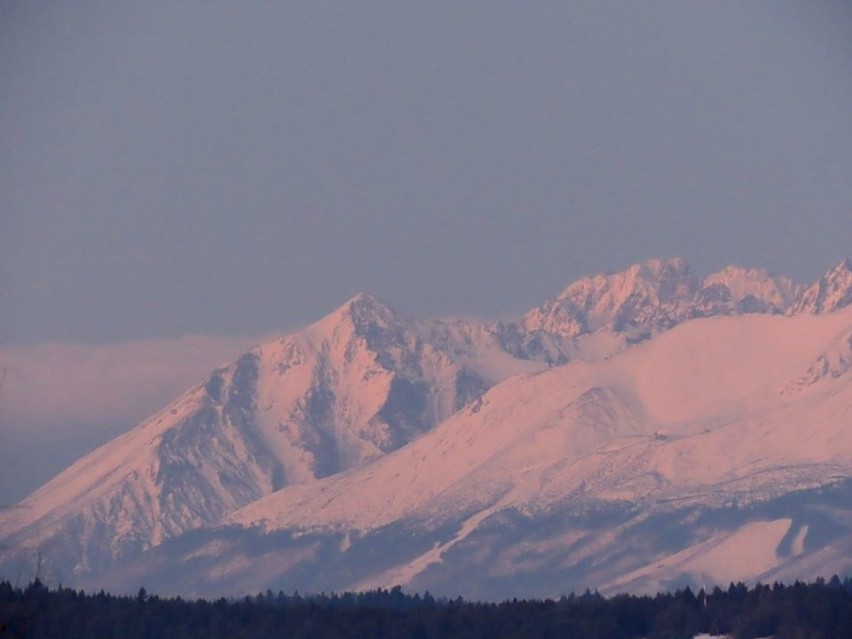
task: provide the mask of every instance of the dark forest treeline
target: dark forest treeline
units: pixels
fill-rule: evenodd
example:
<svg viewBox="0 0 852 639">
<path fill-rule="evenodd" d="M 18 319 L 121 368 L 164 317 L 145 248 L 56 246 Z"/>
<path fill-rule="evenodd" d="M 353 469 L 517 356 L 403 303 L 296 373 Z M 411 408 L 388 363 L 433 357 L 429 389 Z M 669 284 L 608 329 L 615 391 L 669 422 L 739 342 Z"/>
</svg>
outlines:
<svg viewBox="0 0 852 639">
<path fill-rule="evenodd" d="M 207 601 L 157 597 L 140 590 L 137 596 L 114 596 L 102 592 L 91 594 L 66 588 L 49 589 L 37 581 L 23 589 L 0 581 L 0 637 L 35 639 L 61 638 L 98 639 L 198 638 L 225 639 L 280 637 L 292 638 L 475 639 L 527 638 L 592 639 L 680 639 L 701 633 L 728 634 L 738 639 L 773 636 L 777 639 L 852 639 L 852 580 L 835 578 L 809 583 L 758 585 L 750 589 L 742 584 L 733 584 L 726 590 L 717 588 L 706 595 L 687 589 L 651 597 L 623 595 L 607 598 L 589 592 L 556 600 L 515 600 L 498 603 L 470 602 L 458 599 L 436 599 L 429 595 L 407 595 L 398 588 L 360 593 L 303 596 L 268 593 L 232 600 Z"/>
</svg>

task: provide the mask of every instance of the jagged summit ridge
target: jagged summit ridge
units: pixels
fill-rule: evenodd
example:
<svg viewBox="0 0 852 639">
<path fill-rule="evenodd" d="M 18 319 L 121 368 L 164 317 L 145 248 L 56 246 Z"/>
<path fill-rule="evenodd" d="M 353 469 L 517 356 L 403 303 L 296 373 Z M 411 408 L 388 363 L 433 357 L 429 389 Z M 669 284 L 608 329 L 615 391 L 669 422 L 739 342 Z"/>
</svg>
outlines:
<svg viewBox="0 0 852 639">
<path fill-rule="evenodd" d="M 740 304 L 748 298 L 753 298 L 756 302 L 766 304 L 771 308 L 771 312 L 783 312 L 791 305 L 802 288 L 793 283 L 790 278 L 771 274 L 766 269 L 729 266 L 706 277 L 703 282 L 704 289 L 716 284 L 724 285 L 731 295 L 731 299 Z"/>
<path fill-rule="evenodd" d="M 670 322 L 669 317 L 681 314 L 684 301 L 693 297 L 699 283 L 683 259 L 674 258 L 666 260 L 655 259 L 641 264 L 635 264 L 623 271 L 583 278 L 572 284 L 556 297 L 526 314 L 523 319 L 523 327 L 529 331 L 539 331 L 573 337 L 607 327 L 619 330 L 635 325 L 666 324 Z"/>
<path fill-rule="evenodd" d="M 810 313 L 824 313 L 833 312 L 852 304 L 852 261 L 846 258 L 828 272 L 816 282 L 802 291 L 788 312 L 792 314 L 805 312 Z"/>
<path fill-rule="evenodd" d="M 763 269 L 729 266 L 702 279 L 695 275 L 683 258 L 653 259 L 632 265 L 625 270 L 583 278 L 570 285 L 560 294 L 524 315 L 521 324 L 523 330 L 531 334 L 554 334 L 572 338 L 604 329 L 626 333 L 633 341 L 644 339 L 690 319 L 701 317 L 755 313 L 771 314 L 809 312 L 815 313 L 832 312 L 852 303 L 852 272 L 846 259 L 807 289 L 798 286 L 786 277 L 773 275 Z"/>
</svg>

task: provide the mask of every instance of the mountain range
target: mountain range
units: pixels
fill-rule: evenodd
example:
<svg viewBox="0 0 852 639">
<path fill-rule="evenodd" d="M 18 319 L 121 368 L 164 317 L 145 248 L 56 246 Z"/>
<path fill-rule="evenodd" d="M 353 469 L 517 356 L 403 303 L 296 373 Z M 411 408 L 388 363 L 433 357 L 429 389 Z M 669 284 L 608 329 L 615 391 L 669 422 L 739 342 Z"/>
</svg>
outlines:
<svg viewBox="0 0 852 639">
<path fill-rule="evenodd" d="M 79 460 L 0 518 L 0 573 L 18 574 L 35 566 L 67 585 L 208 595 L 245 593 L 267 588 L 308 591 L 395 586 L 488 598 L 553 595 L 589 587 L 605 592 L 646 591 L 686 584 L 814 576 L 852 569 L 852 266 L 846 259 L 808 287 L 758 269 L 732 266 L 701 279 L 682 259 L 654 259 L 618 272 L 583 278 L 513 322 L 406 318 L 369 294 L 359 294 L 307 329 L 257 347 L 228 364 L 138 426 Z"/>
</svg>

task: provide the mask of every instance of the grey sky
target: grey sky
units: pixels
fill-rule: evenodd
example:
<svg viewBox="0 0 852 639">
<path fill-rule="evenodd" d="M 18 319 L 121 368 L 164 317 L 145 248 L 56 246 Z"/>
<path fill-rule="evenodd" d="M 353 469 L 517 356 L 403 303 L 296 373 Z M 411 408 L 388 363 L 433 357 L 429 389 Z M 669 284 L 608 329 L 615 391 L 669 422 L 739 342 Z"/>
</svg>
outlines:
<svg viewBox="0 0 852 639">
<path fill-rule="evenodd" d="M 249 337 L 308 323 L 364 289 L 410 315 L 513 316 L 539 303 L 578 277 L 655 256 L 681 255 L 704 274 L 730 263 L 762 266 L 808 282 L 851 253 L 852 223 L 852 7 L 847 1 L 699 2 L 649 0 L 640 2 L 232 2 L 188 0 L 139 2 L 11 0 L 0 4 L 0 363 L 11 371 L 0 404 L 6 473 L 0 477 L 0 501 L 18 498 L 91 446 L 126 428 L 197 378 L 239 342 L 224 340 L 201 354 L 166 340 L 192 333 Z M 88 342 L 91 351 L 41 349 L 44 342 Z M 108 358 L 98 345 L 149 339 L 120 347 Z"/>
<path fill-rule="evenodd" d="M 0 190 L 4 195 L 0 266 L 0 342 L 29 344 L 52 340 L 103 342 L 194 333 L 255 334 L 308 322 L 364 289 L 411 314 L 513 314 L 541 301 L 581 275 L 653 256 L 682 255 L 700 272 L 734 262 L 761 266 L 811 280 L 848 253 L 852 231 L 852 10 L 847 2 L 350 2 L 35 2 L 5 2 L 0 10 Z"/>
</svg>

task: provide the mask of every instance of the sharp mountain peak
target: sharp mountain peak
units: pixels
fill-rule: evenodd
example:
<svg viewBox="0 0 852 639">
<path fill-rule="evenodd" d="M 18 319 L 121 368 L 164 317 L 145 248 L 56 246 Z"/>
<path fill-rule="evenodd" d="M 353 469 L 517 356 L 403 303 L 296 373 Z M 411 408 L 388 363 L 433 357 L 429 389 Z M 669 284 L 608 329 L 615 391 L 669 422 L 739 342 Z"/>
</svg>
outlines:
<svg viewBox="0 0 852 639">
<path fill-rule="evenodd" d="M 335 309 L 313 324 L 311 328 L 323 332 L 339 330 L 341 325 L 350 325 L 357 333 L 361 333 L 373 327 L 377 326 L 385 328 L 391 326 L 406 323 L 406 319 L 394 309 L 384 303 L 371 293 L 359 292 Z"/>
</svg>

